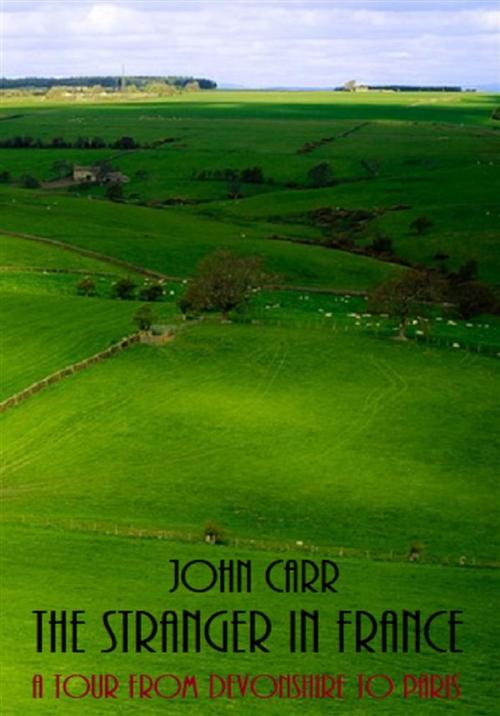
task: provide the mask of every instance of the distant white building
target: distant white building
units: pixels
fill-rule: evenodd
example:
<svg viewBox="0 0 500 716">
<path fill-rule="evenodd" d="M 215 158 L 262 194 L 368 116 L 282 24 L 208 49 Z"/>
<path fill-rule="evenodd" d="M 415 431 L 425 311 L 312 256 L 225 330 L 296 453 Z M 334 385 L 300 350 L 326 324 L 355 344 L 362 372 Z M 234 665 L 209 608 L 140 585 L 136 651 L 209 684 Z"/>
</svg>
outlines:
<svg viewBox="0 0 500 716">
<path fill-rule="evenodd" d="M 99 171 L 97 168 L 88 166 L 74 165 L 73 168 L 73 180 L 76 182 L 90 182 L 94 183 L 99 181 Z"/>
<path fill-rule="evenodd" d="M 121 184 L 130 182 L 129 177 L 118 171 L 113 171 L 103 172 L 99 167 L 75 165 L 74 164 L 72 177 L 75 182 L 102 183 L 110 183 Z"/>
</svg>

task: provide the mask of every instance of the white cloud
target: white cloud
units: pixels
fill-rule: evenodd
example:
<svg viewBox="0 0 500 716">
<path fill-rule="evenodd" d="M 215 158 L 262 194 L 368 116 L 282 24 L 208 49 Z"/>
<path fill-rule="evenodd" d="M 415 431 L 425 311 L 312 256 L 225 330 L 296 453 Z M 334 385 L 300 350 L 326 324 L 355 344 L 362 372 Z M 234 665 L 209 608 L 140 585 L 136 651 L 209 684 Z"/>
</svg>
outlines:
<svg viewBox="0 0 500 716">
<path fill-rule="evenodd" d="M 9 76 L 31 75 L 116 74 L 124 61 L 129 74 L 194 74 L 212 77 L 221 82 L 234 82 L 251 86 L 277 84 L 306 85 L 337 84 L 344 81 L 346 73 L 366 82 L 406 82 L 410 73 L 413 82 L 468 84 L 498 81 L 500 11 L 496 2 L 470 2 L 438 0 L 432 3 L 422 0 L 256 0 L 57 0 L 5 0 L 2 11 L 3 29 L 2 74 Z"/>
</svg>

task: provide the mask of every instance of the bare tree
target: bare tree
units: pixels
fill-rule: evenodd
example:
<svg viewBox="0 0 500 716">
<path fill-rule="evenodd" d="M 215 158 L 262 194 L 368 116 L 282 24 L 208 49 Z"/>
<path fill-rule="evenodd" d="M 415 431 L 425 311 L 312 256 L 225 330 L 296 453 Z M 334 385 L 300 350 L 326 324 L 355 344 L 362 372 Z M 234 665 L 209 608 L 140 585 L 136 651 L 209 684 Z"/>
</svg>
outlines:
<svg viewBox="0 0 500 716">
<path fill-rule="evenodd" d="M 221 312 L 224 319 L 227 319 L 230 311 L 247 301 L 258 290 L 269 281 L 270 277 L 263 271 L 261 257 L 245 257 L 239 256 L 227 250 L 219 250 L 204 258 L 199 264 L 196 277 L 191 281 L 179 304 L 184 313 L 189 310 L 196 312 Z"/>
<path fill-rule="evenodd" d="M 405 272 L 401 275 L 386 281 L 374 289 L 369 295 L 368 307 L 370 311 L 385 313 L 400 318 L 400 327 L 397 340 L 407 340 L 406 331 L 410 317 L 415 316 L 423 304 L 443 300 L 446 292 L 446 284 L 437 273 L 411 270 Z"/>
</svg>

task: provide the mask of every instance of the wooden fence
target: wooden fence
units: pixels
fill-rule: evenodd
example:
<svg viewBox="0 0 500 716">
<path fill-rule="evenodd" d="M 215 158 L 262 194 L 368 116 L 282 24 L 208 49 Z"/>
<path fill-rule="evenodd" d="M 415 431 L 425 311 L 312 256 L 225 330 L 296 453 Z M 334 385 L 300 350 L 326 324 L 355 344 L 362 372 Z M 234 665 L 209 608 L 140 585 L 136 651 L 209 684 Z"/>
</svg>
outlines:
<svg viewBox="0 0 500 716">
<path fill-rule="evenodd" d="M 214 549 L 238 549 L 264 552 L 287 553 L 303 553 L 317 559 L 321 557 L 355 559 L 383 562 L 396 562 L 413 564 L 417 569 L 419 565 L 438 565 L 450 567 L 484 569 L 500 569 L 499 562 L 469 553 L 435 554 L 427 550 L 420 553 L 417 559 L 410 559 L 410 549 L 393 549 L 377 550 L 327 544 L 316 544 L 306 540 L 283 539 L 279 540 L 274 539 L 239 537 L 225 534 L 220 542 L 213 544 Z M 87 521 L 71 518 L 46 517 L 21 514 L 4 521 L 9 524 L 22 525 L 26 527 L 97 534 L 116 538 L 162 540 L 192 544 L 207 544 L 203 529 L 192 531 L 180 529 L 161 529 L 145 526 L 141 527 L 112 521 L 91 520 Z"/>
</svg>

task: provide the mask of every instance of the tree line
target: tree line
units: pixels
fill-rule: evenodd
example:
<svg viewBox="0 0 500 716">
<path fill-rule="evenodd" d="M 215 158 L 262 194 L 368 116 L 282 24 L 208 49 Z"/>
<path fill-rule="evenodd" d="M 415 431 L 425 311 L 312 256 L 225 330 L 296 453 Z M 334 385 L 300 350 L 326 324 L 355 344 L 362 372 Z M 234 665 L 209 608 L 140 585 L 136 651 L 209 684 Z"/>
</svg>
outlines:
<svg viewBox="0 0 500 716">
<path fill-rule="evenodd" d="M 349 80 L 342 86 L 335 87 L 335 91 L 349 91 L 353 92 L 361 90 L 382 91 L 407 92 L 463 92 L 463 88 L 459 86 L 446 85 L 442 86 L 412 85 L 366 85 L 362 84 L 358 85 L 356 80 Z"/>
<path fill-rule="evenodd" d="M 124 150 L 131 150 L 143 148 L 155 148 L 164 144 L 174 142 L 177 138 L 172 137 L 160 139 L 147 144 L 141 143 L 132 137 L 128 136 L 123 136 L 113 141 L 107 141 L 100 137 L 84 137 L 80 136 L 73 140 L 67 140 L 61 137 L 56 137 L 46 140 L 29 136 L 17 136 L 0 140 L 0 148 L 9 149 L 66 149 L 70 148 L 81 149 L 104 149 L 106 148 Z"/>
<path fill-rule="evenodd" d="M 201 181 L 239 181 L 245 183 L 252 183 L 261 184 L 266 182 L 262 168 L 258 166 L 241 169 L 243 170 L 228 168 L 211 170 L 205 169 L 197 171 L 193 171 L 192 178 Z"/>
<path fill-rule="evenodd" d="M 62 78 L 46 77 L 29 77 L 10 79 L 4 77 L 0 79 L 0 89 L 28 89 L 32 88 L 43 89 L 49 89 L 53 87 L 88 87 L 99 85 L 105 88 L 119 89 L 123 78 L 119 76 L 79 76 Z M 215 81 L 205 78 L 197 78 L 185 76 L 139 76 L 126 78 L 127 83 L 132 83 L 140 88 L 152 82 L 160 81 L 179 88 L 183 88 L 196 81 L 201 89 L 214 89 L 218 86 Z"/>
<path fill-rule="evenodd" d="M 499 314 L 500 307 L 497 294 L 489 287 L 476 279 L 477 266 L 474 261 L 468 261 L 454 274 L 443 276 L 439 271 L 426 269 L 410 269 L 389 278 L 369 292 L 367 308 L 371 312 L 399 318 L 400 325 L 397 339 L 406 340 L 411 319 L 417 318 L 421 326 L 428 329 L 428 318 L 434 314 L 437 306 L 444 304 L 461 318 L 468 319 L 481 314 Z M 203 313 L 220 313 L 225 321 L 229 320 L 231 311 L 238 309 L 265 288 L 273 288 L 282 278 L 266 271 L 261 257 L 238 255 L 226 249 L 220 249 L 200 260 L 194 276 L 176 302 L 184 316 L 193 318 Z M 150 303 L 161 301 L 165 295 L 165 287 L 162 281 L 147 281 L 140 289 L 131 277 L 122 277 L 113 284 L 112 297 L 123 300 L 137 299 Z M 134 320 L 141 330 L 150 330 L 156 318 L 152 309 L 144 304 L 136 313 Z M 78 281 L 77 291 L 80 296 L 94 296 L 98 292 L 95 280 L 88 276 Z"/>
</svg>

